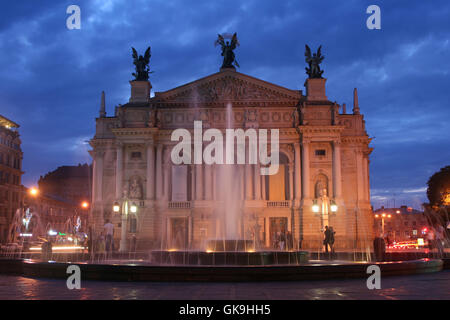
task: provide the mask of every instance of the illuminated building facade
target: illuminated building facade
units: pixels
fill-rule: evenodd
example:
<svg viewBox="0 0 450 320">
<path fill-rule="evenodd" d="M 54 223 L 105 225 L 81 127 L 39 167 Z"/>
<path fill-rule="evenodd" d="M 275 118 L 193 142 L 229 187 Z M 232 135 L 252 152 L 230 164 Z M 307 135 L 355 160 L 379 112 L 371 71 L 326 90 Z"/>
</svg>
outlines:
<svg viewBox="0 0 450 320">
<path fill-rule="evenodd" d="M 174 165 L 171 160 L 171 151 L 176 142 L 171 141 L 171 133 L 178 127 L 193 131 L 194 120 L 202 121 L 203 128 L 216 128 L 223 131 L 227 128 L 227 108 L 231 107 L 233 128 L 279 129 L 280 165 L 277 175 L 263 176 L 259 174 L 259 164 L 236 165 L 239 174 L 232 188 L 240 194 L 235 200 L 240 207 L 239 230 L 242 238 L 259 238 L 262 247 L 273 247 L 275 234 L 290 231 L 294 248 L 315 249 L 322 247 L 324 225 L 332 225 L 336 234 L 336 249 L 366 248 L 373 240 L 373 216 L 370 204 L 369 169 L 370 139 L 365 130 L 365 122 L 360 111 L 356 88 L 352 113 L 346 113 L 345 106 L 329 100 L 325 92 L 325 79 L 307 79 L 305 83 L 306 91 L 288 89 L 238 72 L 233 69 L 223 69 L 217 73 L 163 92 L 157 92 L 150 98 L 151 83 L 147 81 L 131 81 L 131 96 L 128 103 L 116 107 L 113 115 L 107 117 L 103 95 L 99 115 L 96 121 L 96 132 L 92 140 L 93 174 L 92 214 L 99 231 L 107 218 L 116 225 L 115 236 L 117 242 L 121 236 L 122 218 L 112 210 L 114 203 L 122 205 L 124 198 L 138 207 L 137 213 L 128 214 L 126 236 L 128 240 L 137 239 L 138 246 L 160 248 L 163 242 L 167 247 L 198 248 L 207 239 L 216 238 L 219 225 L 216 218 L 218 210 L 234 204 L 221 202 L 218 195 L 222 187 L 217 165 Z M 331 212 L 331 204 L 336 205 L 337 212 Z"/>
<path fill-rule="evenodd" d="M 3 116 L 0 115 L 0 243 L 7 241 L 8 231 L 11 222 L 15 212 L 21 206 L 22 198 L 21 188 L 22 166 L 23 152 L 22 154 L 20 136 L 18 131 L 19 125 Z"/>
<path fill-rule="evenodd" d="M 419 238 L 426 238 L 426 234 L 431 229 L 424 212 L 406 206 L 402 206 L 398 208 L 386 208 L 382 207 L 374 211 L 375 219 L 374 228 L 374 232 L 377 236 L 382 234 L 382 220 L 381 220 L 383 213 L 385 218 L 384 237 L 389 237 L 390 241 L 402 242 L 403 241 L 415 240 Z"/>
</svg>

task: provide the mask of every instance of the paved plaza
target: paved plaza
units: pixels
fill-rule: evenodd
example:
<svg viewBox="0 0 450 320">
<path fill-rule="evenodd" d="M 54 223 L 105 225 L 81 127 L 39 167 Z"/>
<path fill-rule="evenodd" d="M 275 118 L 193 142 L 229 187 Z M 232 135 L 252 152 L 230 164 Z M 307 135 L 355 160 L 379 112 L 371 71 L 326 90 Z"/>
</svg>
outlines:
<svg viewBox="0 0 450 320">
<path fill-rule="evenodd" d="M 289 282 L 243 283 L 143 283 L 82 281 L 80 290 L 68 290 L 64 280 L 42 279 L 35 279 L 18 276 L 8 276 L 0 275 L 0 299 L 157 299 L 204 300 L 213 299 L 234 300 L 247 299 L 270 300 L 282 299 L 291 300 L 304 299 L 308 300 L 325 299 L 385 299 L 389 300 L 406 299 L 443 299 L 450 300 L 450 271 L 446 270 L 441 272 L 409 276 L 382 277 L 380 290 L 369 290 L 366 286 L 366 279 Z"/>
</svg>

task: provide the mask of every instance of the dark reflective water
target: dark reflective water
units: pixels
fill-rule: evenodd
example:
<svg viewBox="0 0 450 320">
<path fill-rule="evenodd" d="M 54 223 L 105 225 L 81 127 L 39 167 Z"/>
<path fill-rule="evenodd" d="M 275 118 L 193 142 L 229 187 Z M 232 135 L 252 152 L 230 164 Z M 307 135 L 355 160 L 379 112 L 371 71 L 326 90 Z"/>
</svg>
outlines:
<svg viewBox="0 0 450 320">
<path fill-rule="evenodd" d="M 366 279 L 336 280 L 328 281 L 283 282 L 249 283 L 139 283 L 82 281 L 80 290 L 68 290 L 64 280 L 42 279 L 36 279 L 14 276 L 8 276 L 0 275 L 0 299 L 141 299 L 179 299 L 183 300 L 198 299 L 223 299 L 227 300 L 242 299 L 450 299 L 450 270 L 437 273 L 398 277 L 386 277 L 381 280 L 381 290 L 369 290 L 366 286 Z"/>
</svg>

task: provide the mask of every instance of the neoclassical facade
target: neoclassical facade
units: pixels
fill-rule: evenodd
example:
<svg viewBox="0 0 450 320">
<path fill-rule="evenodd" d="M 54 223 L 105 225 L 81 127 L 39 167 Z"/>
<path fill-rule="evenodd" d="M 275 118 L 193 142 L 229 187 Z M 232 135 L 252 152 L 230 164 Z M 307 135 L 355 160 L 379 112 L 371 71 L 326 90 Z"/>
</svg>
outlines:
<svg viewBox="0 0 450 320">
<path fill-rule="evenodd" d="M 99 116 L 96 120 L 96 133 L 91 141 L 93 162 L 92 214 L 98 231 L 108 218 L 116 227 L 114 239 L 118 242 L 124 235 L 121 231 L 122 217 L 112 211 L 114 203 L 122 203 L 126 200 L 138 208 L 136 213 L 128 213 L 125 237 L 140 248 L 201 248 L 205 240 L 221 238 L 217 212 L 229 207 L 238 207 L 240 212 L 238 222 L 241 238 L 256 239 L 262 248 L 273 247 L 275 234 L 291 232 L 295 248 L 312 249 L 322 248 L 323 229 L 326 224 L 334 227 L 336 241 L 335 246 L 342 249 L 365 248 L 371 243 L 373 221 L 370 203 L 369 170 L 370 140 L 365 130 L 365 123 L 359 109 L 356 88 L 352 113 L 346 113 L 345 104 L 341 106 L 325 97 L 325 79 L 307 79 L 305 83 L 306 91 L 288 89 L 238 72 L 233 67 L 164 92 L 157 92 L 150 98 L 151 83 L 147 81 L 131 81 L 131 96 L 128 103 L 116 107 L 114 116 L 106 116 L 103 94 Z M 274 175 L 260 176 L 259 164 L 235 165 L 237 174 L 231 189 L 238 194 L 233 203 L 225 203 L 219 196 L 222 187 L 218 164 L 208 165 L 188 164 L 174 165 L 171 160 L 171 150 L 177 142 L 171 141 L 171 133 L 178 128 L 193 130 L 195 120 L 201 120 L 204 128 L 216 128 L 223 131 L 227 128 L 227 109 L 231 105 L 233 128 L 279 129 L 279 171 Z M 337 211 L 332 212 L 331 205 L 337 205 Z"/>
</svg>

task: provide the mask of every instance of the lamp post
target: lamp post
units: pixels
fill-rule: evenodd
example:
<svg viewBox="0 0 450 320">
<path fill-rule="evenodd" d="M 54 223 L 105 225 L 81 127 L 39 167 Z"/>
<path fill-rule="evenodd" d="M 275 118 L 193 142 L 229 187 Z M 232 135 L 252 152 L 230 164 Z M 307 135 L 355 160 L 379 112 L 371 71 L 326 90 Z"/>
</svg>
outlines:
<svg viewBox="0 0 450 320">
<path fill-rule="evenodd" d="M 333 215 L 334 214 L 338 211 L 338 207 L 336 203 L 333 199 L 329 199 L 326 194 L 326 189 L 323 189 L 319 198 L 313 200 L 313 202 L 312 211 L 318 215 L 321 219 L 321 227 L 323 231 L 324 226 L 330 225 L 329 224 L 330 211 Z M 320 200 L 320 205 L 319 203 Z"/>
<path fill-rule="evenodd" d="M 385 229 L 385 219 L 389 219 L 393 216 L 390 214 L 382 213 L 381 215 L 379 214 L 375 214 L 375 218 L 377 219 L 381 219 L 382 229 L 382 236 L 384 239 Z"/>
<path fill-rule="evenodd" d="M 87 227 L 89 223 L 89 206 L 90 206 L 89 202 L 85 201 L 84 200 L 81 204 L 82 211 L 83 213 L 84 223 Z M 82 229 L 84 229 L 83 227 Z M 86 231 L 87 233 L 87 230 Z"/>
<path fill-rule="evenodd" d="M 324 189 L 320 190 L 320 196 L 316 199 L 313 200 L 312 211 L 320 218 L 321 226 L 320 232 L 324 232 L 325 226 L 329 226 L 329 212 L 336 213 L 338 209 L 336 202 L 332 199 L 327 198 L 327 191 L 324 187 Z M 322 241 L 320 242 L 318 254 L 320 255 L 320 249 Z M 319 203 L 320 200 L 320 205 Z"/>
<path fill-rule="evenodd" d="M 121 213 L 121 238 L 120 243 L 119 252 L 126 252 L 127 250 L 127 225 L 128 211 L 129 209 L 131 213 L 136 213 L 137 211 L 137 206 L 133 204 L 129 205 L 129 201 L 125 196 L 122 201 L 122 211 L 119 202 L 115 202 L 113 206 L 113 211 L 116 213 Z"/>
</svg>

